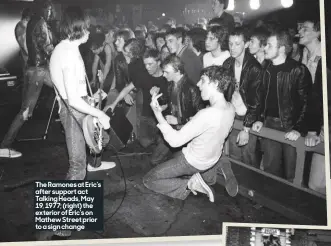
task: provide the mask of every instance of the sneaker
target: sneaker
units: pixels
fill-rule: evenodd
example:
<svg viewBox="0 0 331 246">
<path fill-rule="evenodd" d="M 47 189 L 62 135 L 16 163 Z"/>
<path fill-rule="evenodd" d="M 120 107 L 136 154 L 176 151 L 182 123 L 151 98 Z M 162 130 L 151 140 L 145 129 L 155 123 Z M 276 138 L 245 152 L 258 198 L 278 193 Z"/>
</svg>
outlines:
<svg viewBox="0 0 331 246">
<path fill-rule="evenodd" d="M 2 148 L 4 149 L 0 149 L 0 158 L 17 158 L 22 156 L 22 153 L 19 152 L 15 150 L 7 148 Z"/>
<path fill-rule="evenodd" d="M 114 162 L 106 162 L 102 161 L 100 166 L 98 167 L 94 167 L 89 164 L 88 163 L 87 170 L 89 172 L 93 172 L 105 170 L 114 168 L 115 166 L 116 168 L 116 163 Z"/>
<path fill-rule="evenodd" d="M 223 175 L 225 179 L 225 187 L 227 192 L 231 197 L 235 197 L 238 193 L 239 189 L 237 181 L 234 174 L 232 170 L 230 161 L 226 160 L 221 163 L 221 170 Z"/>
<path fill-rule="evenodd" d="M 212 190 L 204 181 L 200 174 L 201 173 L 195 173 L 191 178 L 188 183 L 188 187 L 195 195 L 197 194 L 196 191 L 203 193 L 208 195 L 210 202 L 214 202 L 214 194 Z"/>
</svg>

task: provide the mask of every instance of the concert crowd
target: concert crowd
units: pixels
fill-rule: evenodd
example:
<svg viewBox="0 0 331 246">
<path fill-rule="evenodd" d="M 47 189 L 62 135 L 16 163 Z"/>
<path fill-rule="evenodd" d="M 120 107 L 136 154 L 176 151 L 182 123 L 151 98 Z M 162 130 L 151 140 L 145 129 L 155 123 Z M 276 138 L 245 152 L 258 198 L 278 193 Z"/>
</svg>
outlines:
<svg viewBox="0 0 331 246">
<path fill-rule="evenodd" d="M 64 129 L 69 156 L 69 168 L 67 179 L 84 179 L 86 171 L 97 171 L 114 168 L 116 163 L 102 161 L 102 155 L 98 155 L 95 162 L 85 152 L 85 141 L 77 126 L 89 114 L 99 119 L 105 130 L 110 129 L 109 121 L 112 115 L 104 112 L 115 112 L 118 107 L 124 112 L 133 129 L 129 142 L 137 141 L 143 148 L 152 148 L 153 152 L 149 159 L 153 167 L 142 179 L 146 187 L 156 192 L 184 200 L 190 193 L 203 192 L 213 201 L 213 192 L 210 186 L 215 184 L 218 171 L 222 172 L 226 181 L 226 190 L 232 197 L 238 193 L 238 185 L 231 169 L 231 163 L 224 153 L 226 141 L 230 158 L 293 183 L 296 172 L 296 147 L 257 135 L 266 128 L 282 132 L 283 139 L 294 142 L 302 137 L 306 146 L 313 147 L 324 143 L 323 117 L 321 33 L 319 19 L 304 19 L 286 26 L 278 20 L 265 18 L 247 22 L 241 15 L 232 15 L 225 11 L 228 2 L 224 0 L 212 0 L 214 19 L 200 18 L 193 24 L 179 24 L 173 17 L 161 26 L 156 26 L 152 21 L 132 27 L 124 25 L 112 26 L 108 23 L 96 26 L 88 25 L 88 19 L 78 7 L 68 8 L 62 15 L 62 21 L 54 21 L 52 1 L 35 1 L 38 11 L 26 9 L 15 31 L 23 59 L 24 87 L 22 107 L 1 143 L 0 156 L 7 158 L 21 157 L 22 153 L 12 148 L 12 144 L 25 121 L 31 117 L 43 85 L 55 86 L 59 104 L 59 116 Z M 101 110 L 88 108 L 85 101 L 87 94 L 85 73 L 95 99 L 102 95 Z M 311 170 L 314 165 L 324 166 L 324 156 L 317 153 L 306 154 L 307 167 Z M 74 80 L 77 76 L 77 87 L 60 84 L 63 79 Z M 65 67 L 73 66 L 74 73 L 66 78 Z M 233 129 L 235 119 L 242 123 L 241 129 Z M 323 193 L 323 189 L 310 184 L 310 188 Z M 323 167 L 317 171 L 320 177 L 325 176 Z M 74 99 L 69 93 L 80 94 L 80 99 Z M 74 122 L 67 104 L 73 107 Z M 72 48 L 75 44 L 79 50 Z"/>
</svg>

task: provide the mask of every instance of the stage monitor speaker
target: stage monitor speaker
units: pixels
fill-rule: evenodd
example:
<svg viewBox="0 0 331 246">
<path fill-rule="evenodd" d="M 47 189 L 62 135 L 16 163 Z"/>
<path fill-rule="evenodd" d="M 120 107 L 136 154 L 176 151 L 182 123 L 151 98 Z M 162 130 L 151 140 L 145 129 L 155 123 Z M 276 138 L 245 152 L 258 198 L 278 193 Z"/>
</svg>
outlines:
<svg viewBox="0 0 331 246">
<path fill-rule="evenodd" d="M 133 128 L 132 124 L 130 122 L 125 115 L 123 107 L 116 107 L 113 115 L 111 109 L 109 109 L 106 113 L 111 119 L 110 124 L 109 135 L 109 139 L 110 137 L 109 143 L 105 148 L 108 150 L 114 150 L 119 151 L 125 147 L 128 142 L 129 138 L 130 139 Z"/>
</svg>

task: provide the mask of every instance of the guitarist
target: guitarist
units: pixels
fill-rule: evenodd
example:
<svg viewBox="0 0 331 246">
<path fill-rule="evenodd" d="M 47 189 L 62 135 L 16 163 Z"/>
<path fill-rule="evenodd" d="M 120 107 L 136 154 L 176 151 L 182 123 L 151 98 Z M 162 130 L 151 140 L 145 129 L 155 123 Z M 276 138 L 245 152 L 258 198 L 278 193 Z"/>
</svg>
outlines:
<svg viewBox="0 0 331 246">
<path fill-rule="evenodd" d="M 91 115 L 98 119 L 104 129 L 110 129 L 110 118 L 104 112 L 91 106 L 88 102 L 87 94 L 87 86 L 85 78 L 86 74 L 84 63 L 79 50 L 79 45 L 83 43 L 87 42 L 89 35 L 87 18 L 79 7 L 69 7 L 63 14 L 60 26 L 61 36 L 66 38 L 59 43 L 55 48 L 50 59 L 50 69 L 51 77 L 55 87 L 59 104 L 59 113 L 61 121 L 65 131 L 66 141 L 69 157 L 69 168 L 66 177 L 67 180 L 83 180 L 86 175 L 86 145 L 82 127 L 82 121 L 86 115 Z M 67 237 L 71 235 L 71 231 L 56 231 L 54 235 L 62 237 Z"/>
<path fill-rule="evenodd" d="M 12 145 L 21 128 L 28 119 L 32 117 L 34 109 L 38 100 L 44 84 L 50 87 L 52 87 L 48 66 L 49 59 L 54 47 L 53 47 L 51 31 L 48 25 L 54 15 L 54 8 L 51 0 L 44 1 L 36 0 L 34 3 L 33 13 L 26 27 L 26 41 L 28 57 L 26 70 L 25 70 L 23 87 L 21 108 L 14 120 L 0 145 L 0 157 L 5 158 L 17 158 L 22 156 L 21 152 L 12 149 Z"/>
</svg>

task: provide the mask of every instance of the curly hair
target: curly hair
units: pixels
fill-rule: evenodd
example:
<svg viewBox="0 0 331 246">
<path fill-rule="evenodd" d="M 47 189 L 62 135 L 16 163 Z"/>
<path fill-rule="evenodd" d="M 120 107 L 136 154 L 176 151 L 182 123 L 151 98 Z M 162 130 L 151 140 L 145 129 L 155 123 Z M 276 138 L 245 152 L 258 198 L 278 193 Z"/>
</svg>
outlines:
<svg viewBox="0 0 331 246">
<path fill-rule="evenodd" d="M 137 58 L 141 58 L 144 53 L 144 47 L 140 40 L 136 39 L 137 38 L 133 38 L 126 41 L 124 46 L 123 48 L 124 50 L 127 46 L 131 54 L 132 58 L 139 59 Z"/>
<path fill-rule="evenodd" d="M 227 102 L 230 102 L 231 100 L 236 87 L 236 83 L 235 79 L 228 69 L 226 69 L 220 66 L 210 66 L 208 67 L 203 69 L 201 73 L 201 76 L 207 76 L 212 82 L 217 83 L 217 85 L 219 92 L 223 93 L 224 97 Z"/>
</svg>

